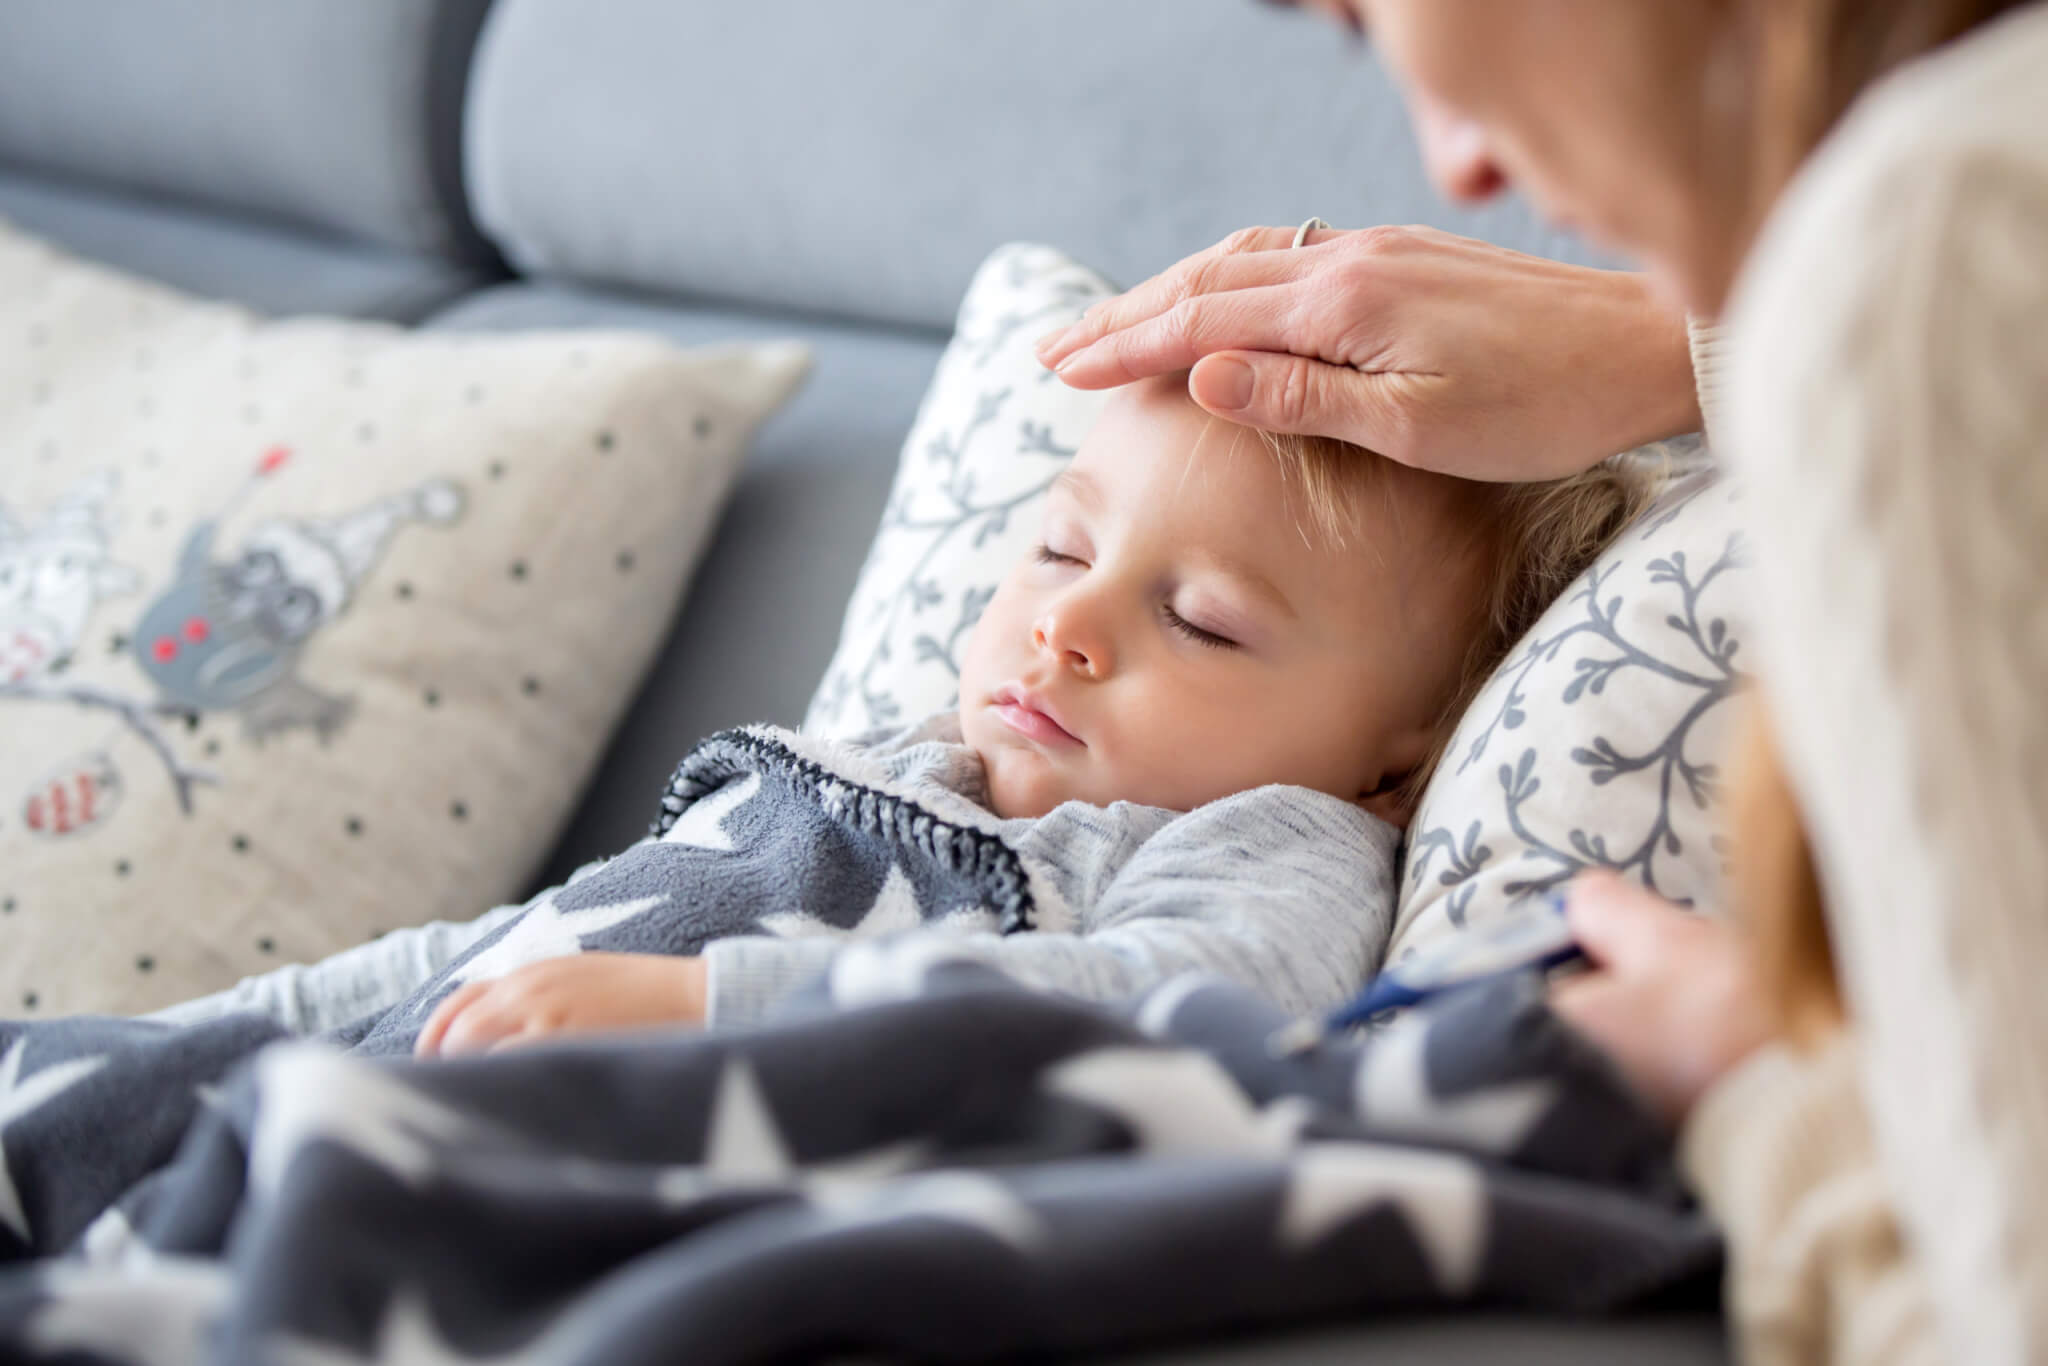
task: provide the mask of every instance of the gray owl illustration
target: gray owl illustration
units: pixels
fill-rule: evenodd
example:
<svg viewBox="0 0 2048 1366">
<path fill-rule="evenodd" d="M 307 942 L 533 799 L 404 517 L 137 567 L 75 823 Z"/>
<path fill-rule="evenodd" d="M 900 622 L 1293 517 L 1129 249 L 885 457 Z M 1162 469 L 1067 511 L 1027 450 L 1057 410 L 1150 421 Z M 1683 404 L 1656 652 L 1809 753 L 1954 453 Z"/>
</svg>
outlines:
<svg viewBox="0 0 2048 1366">
<path fill-rule="evenodd" d="M 272 520 L 253 529 L 234 558 L 214 558 L 218 517 L 198 524 L 184 544 L 175 579 L 147 609 L 130 638 L 134 655 L 166 701 L 196 711 L 238 711 L 252 740 L 294 728 L 312 729 L 324 742 L 346 722 L 354 705 L 350 699 L 322 693 L 299 680 L 300 657 L 309 638 L 340 616 L 398 528 L 409 523 L 449 524 L 460 515 L 465 501 L 459 486 L 438 479 L 326 521 Z"/>
</svg>

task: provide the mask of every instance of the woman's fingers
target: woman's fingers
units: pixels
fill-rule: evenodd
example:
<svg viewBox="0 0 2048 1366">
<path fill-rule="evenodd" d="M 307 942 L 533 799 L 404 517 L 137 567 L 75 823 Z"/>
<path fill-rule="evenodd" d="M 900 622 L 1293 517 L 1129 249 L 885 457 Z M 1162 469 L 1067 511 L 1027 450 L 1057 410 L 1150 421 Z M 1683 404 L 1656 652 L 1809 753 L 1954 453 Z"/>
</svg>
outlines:
<svg viewBox="0 0 2048 1366">
<path fill-rule="evenodd" d="M 1608 1054 L 1653 1109 L 1675 1123 L 1685 1115 L 1705 1088 L 1769 1038 L 1771 1027 L 1744 943 L 1728 925 L 1678 909 L 1637 885 L 1605 874 L 1581 877 L 1571 885 L 1568 911 L 1571 927 L 1595 965 L 1595 969 L 1552 985 L 1549 1000 L 1559 1016 Z"/>
<path fill-rule="evenodd" d="M 1094 309 L 1066 333 L 1041 341 L 1040 357 L 1074 387 L 1096 389 L 1199 365 L 1221 354 L 1271 353 L 1281 362 L 1204 370 L 1192 392 L 1211 411 L 1248 425 L 1334 437 L 1367 446 L 1403 463 L 1469 478 L 1523 480 L 1560 478 L 1643 442 L 1697 429 L 1700 422 L 1685 321 L 1640 275 L 1567 265 L 1426 228 L 1381 226 L 1312 234 L 1304 250 L 1288 250 L 1294 233 L 1284 227 L 1246 230 Z M 1252 397 L 1234 406 L 1249 371 Z"/>
<path fill-rule="evenodd" d="M 1642 963 L 1659 952 L 1670 935 L 1683 932 L 1690 924 L 1681 913 L 1648 891 L 1611 873 L 1598 871 L 1581 875 L 1567 888 L 1567 918 L 1576 940 L 1595 964 L 1626 969 Z"/>
<path fill-rule="evenodd" d="M 1298 252 L 1289 252 L 1295 229 L 1254 227 L 1236 233 L 1116 297 L 1092 306 L 1076 324 L 1040 339 L 1036 350 L 1040 362 L 1056 369 L 1065 359 L 1111 334 L 1166 313 L 1187 299 L 1296 280 L 1313 270 L 1315 263 Z M 1327 230 L 1311 233 L 1310 245 L 1340 234 Z"/>
<path fill-rule="evenodd" d="M 1121 327 L 1099 340 L 1071 353 L 1058 369 L 1059 378 L 1072 387 L 1086 390 L 1114 387 L 1151 376 L 1189 369 L 1205 355 L 1221 349 L 1252 349 L 1285 354 L 1299 340 L 1292 336 L 1299 295 L 1290 285 L 1265 285 L 1197 295 L 1184 299 L 1164 311 Z"/>
<path fill-rule="evenodd" d="M 1189 378 L 1189 394 L 1199 406 L 1227 421 L 1267 431 L 1336 436 L 1355 444 L 1409 463 L 1403 406 L 1396 400 L 1407 386 L 1429 379 L 1398 374 L 1378 376 L 1308 358 L 1261 351 L 1230 351 L 1211 353 L 1195 364 Z"/>
<path fill-rule="evenodd" d="M 449 1028 L 470 1004 L 476 1001 L 492 985 L 487 982 L 473 982 L 462 987 L 443 1000 L 430 1017 L 416 1039 L 415 1057 L 431 1057 L 439 1053 Z"/>
</svg>

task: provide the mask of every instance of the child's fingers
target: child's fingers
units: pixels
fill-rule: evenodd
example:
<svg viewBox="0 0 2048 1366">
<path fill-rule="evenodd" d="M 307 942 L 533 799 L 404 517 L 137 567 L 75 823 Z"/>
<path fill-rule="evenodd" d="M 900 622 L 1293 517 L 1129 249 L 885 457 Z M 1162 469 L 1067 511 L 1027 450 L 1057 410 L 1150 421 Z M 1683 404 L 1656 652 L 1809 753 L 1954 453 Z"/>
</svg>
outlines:
<svg viewBox="0 0 2048 1366">
<path fill-rule="evenodd" d="M 520 1027 L 495 1039 L 482 1050 L 487 1054 L 496 1054 L 501 1052 L 528 1046 L 549 1037 L 547 1031 L 529 1027 Z"/>
<path fill-rule="evenodd" d="M 468 1005 L 477 1000 L 490 986 L 490 982 L 473 982 L 462 987 L 443 1000 L 433 1013 L 417 1037 L 414 1051 L 416 1057 L 433 1057 L 441 1052 L 447 1032 Z"/>
<path fill-rule="evenodd" d="M 528 1025 L 528 1012 L 515 1001 L 500 995 L 492 995 L 472 1003 L 451 1023 L 440 1045 L 441 1055 L 448 1057 L 485 1052 L 500 1039 L 519 1032 Z"/>
</svg>

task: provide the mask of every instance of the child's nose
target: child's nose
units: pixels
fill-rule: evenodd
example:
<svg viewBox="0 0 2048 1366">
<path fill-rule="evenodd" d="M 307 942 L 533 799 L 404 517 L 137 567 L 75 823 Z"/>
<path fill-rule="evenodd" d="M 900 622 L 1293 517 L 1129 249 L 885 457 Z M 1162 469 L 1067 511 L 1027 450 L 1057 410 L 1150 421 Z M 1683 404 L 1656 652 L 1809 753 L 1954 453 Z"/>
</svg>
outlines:
<svg viewBox="0 0 2048 1366">
<path fill-rule="evenodd" d="M 1100 679 L 1109 673 L 1110 655 L 1106 641 L 1100 633 L 1089 628 L 1085 620 L 1071 612 L 1049 612 L 1039 618 L 1032 632 L 1033 644 L 1040 652 L 1057 657 L 1059 665 L 1089 679 Z"/>
</svg>

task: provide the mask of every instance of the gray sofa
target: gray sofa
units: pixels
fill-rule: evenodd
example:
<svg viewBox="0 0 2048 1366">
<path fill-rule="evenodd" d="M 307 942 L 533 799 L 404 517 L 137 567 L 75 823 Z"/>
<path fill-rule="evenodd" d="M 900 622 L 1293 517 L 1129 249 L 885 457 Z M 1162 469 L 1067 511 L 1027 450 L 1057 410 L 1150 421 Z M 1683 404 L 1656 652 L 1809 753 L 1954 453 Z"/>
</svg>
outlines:
<svg viewBox="0 0 2048 1366">
<path fill-rule="evenodd" d="M 1445 208 L 1424 183 L 1396 97 L 1369 57 L 1322 24 L 1235 0 L 345 0 L 0 0 L 0 214 L 87 257 L 277 314 L 315 312 L 390 319 L 436 330 L 628 325 L 689 342 L 795 335 L 816 349 L 815 373 L 798 399 L 766 426 L 673 631 L 542 880 L 637 837 L 674 758 L 699 735 L 744 720 L 796 721 L 825 662 L 904 438 L 974 264 L 1003 240 L 1045 240 L 1129 283 L 1249 222 L 1428 222 L 1547 256 L 1594 260 L 1583 244 L 1544 230 L 1515 202 L 1470 213 Z M 1334 1326 L 1163 1350 L 1144 1362 L 1608 1363 L 1725 1361 L 1720 1323 L 1697 1306 L 1609 1324 L 1501 1316 Z"/>
</svg>

